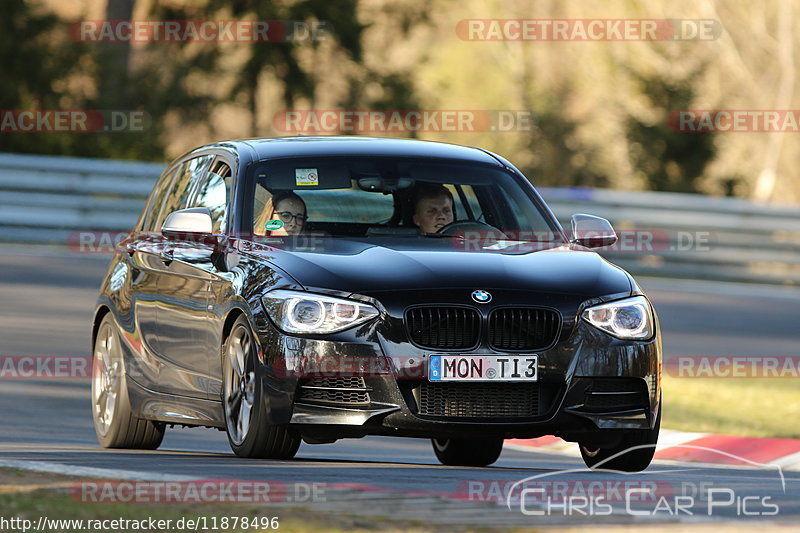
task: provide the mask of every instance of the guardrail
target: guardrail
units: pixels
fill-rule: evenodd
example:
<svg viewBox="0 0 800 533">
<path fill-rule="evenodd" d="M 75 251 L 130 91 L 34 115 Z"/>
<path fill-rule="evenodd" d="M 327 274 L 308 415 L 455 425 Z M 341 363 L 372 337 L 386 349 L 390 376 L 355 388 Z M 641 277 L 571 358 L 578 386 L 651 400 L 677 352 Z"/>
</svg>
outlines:
<svg viewBox="0 0 800 533">
<path fill-rule="evenodd" d="M 635 274 L 800 285 L 800 208 L 757 204 L 743 199 L 706 197 L 701 195 L 574 188 L 539 188 L 541 193 L 567 229 L 571 214 L 584 212 L 608 218 L 621 236 L 621 242 L 612 249 L 598 251 L 610 260 Z M 64 244 L 78 231 L 127 231 L 133 226 L 156 179 L 164 168 L 159 164 L 111 160 L 8 154 L 0 154 L 0 243 Z"/>
<path fill-rule="evenodd" d="M 790 285 L 800 284 L 800 208 L 760 204 L 740 198 L 723 198 L 689 194 L 569 188 L 539 188 L 540 192 L 567 229 L 571 213 L 585 212 L 609 219 L 623 240 L 620 245 L 609 251 L 598 250 L 608 259 L 633 273 L 672 277 L 785 284 Z"/>
<path fill-rule="evenodd" d="M 69 236 L 77 231 L 128 231 L 133 227 L 157 178 L 163 170 L 164 165 L 140 162 L 48 156 L 0 154 L 0 241 L 7 242 L 45 244 L 65 244 Z"/>
</svg>

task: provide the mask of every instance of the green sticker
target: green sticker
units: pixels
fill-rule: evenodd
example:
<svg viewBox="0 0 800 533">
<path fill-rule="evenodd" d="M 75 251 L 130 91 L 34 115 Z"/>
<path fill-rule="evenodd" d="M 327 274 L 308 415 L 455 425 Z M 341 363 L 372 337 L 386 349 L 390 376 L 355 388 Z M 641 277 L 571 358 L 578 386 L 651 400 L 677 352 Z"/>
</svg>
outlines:
<svg viewBox="0 0 800 533">
<path fill-rule="evenodd" d="M 268 230 L 272 231 L 281 229 L 284 225 L 284 223 L 280 220 L 274 219 L 276 220 L 270 220 L 265 223 L 264 227 Z"/>
</svg>

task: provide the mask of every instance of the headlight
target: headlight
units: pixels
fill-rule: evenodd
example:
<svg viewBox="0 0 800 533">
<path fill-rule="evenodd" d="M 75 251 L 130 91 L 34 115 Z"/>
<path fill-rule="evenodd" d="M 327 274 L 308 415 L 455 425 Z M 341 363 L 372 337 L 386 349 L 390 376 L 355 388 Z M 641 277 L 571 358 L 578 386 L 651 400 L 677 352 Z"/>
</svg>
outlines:
<svg viewBox="0 0 800 533">
<path fill-rule="evenodd" d="M 594 326 L 618 338 L 626 340 L 641 340 L 650 338 L 653 333 L 653 319 L 649 302 L 642 295 L 622 300 L 598 305 L 585 309 L 581 317 Z"/>
<path fill-rule="evenodd" d="M 378 310 L 373 306 L 356 301 L 290 290 L 273 290 L 263 296 L 262 301 L 269 316 L 280 329 L 289 333 L 306 333 L 323 334 L 341 331 L 371 320 L 379 314 Z"/>
</svg>

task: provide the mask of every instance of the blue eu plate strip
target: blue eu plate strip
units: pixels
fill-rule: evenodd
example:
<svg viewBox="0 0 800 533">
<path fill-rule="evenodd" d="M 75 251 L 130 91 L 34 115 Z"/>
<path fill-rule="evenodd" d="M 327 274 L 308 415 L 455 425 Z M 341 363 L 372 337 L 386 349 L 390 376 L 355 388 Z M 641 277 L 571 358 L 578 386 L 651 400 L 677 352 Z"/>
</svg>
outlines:
<svg viewBox="0 0 800 533">
<path fill-rule="evenodd" d="M 441 375 L 441 356 L 437 355 L 431 355 L 429 362 L 429 381 L 440 381 L 442 376 Z"/>
</svg>

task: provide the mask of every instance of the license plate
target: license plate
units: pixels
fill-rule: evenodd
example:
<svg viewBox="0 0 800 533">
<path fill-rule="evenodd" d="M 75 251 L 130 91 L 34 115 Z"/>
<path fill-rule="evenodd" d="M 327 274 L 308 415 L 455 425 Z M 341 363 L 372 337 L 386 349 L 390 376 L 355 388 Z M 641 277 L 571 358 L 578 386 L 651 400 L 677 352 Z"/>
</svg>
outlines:
<svg viewBox="0 0 800 533">
<path fill-rule="evenodd" d="M 428 376 L 430 381 L 538 381 L 538 354 L 514 355 L 468 355 L 434 354 L 429 357 Z"/>
</svg>

